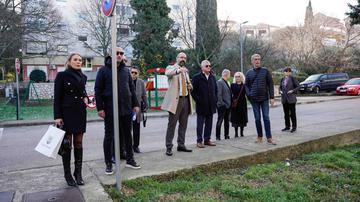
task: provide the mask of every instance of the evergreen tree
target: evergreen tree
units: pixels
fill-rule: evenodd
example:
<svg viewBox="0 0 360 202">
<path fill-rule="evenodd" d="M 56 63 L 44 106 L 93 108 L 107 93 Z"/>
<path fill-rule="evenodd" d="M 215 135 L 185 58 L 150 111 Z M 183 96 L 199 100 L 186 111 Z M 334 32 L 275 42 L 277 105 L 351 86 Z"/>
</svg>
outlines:
<svg viewBox="0 0 360 202">
<path fill-rule="evenodd" d="M 146 67 L 146 69 L 157 67 L 166 67 L 173 51 L 170 45 L 171 39 L 167 38 L 167 35 L 173 24 L 173 20 L 167 15 L 170 13 L 170 9 L 167 5 L 166 0 L 131 0 L 130 3 L 132 7 L 137 13 L 133 16 L 133 23 L 131 26 L 132 30 L 137 33 L 133 41 L 131 42 L 134 49 L 134 58 L 136 59 L 135 63 L 141 67 L 141 68 Z"/>
<path fill-rule="evenodd" d="M 204 59 L 209 59 L 213 64 L 217 58 L 220 48 L 221 41 L 220 37 L 220 33 L 217 14 L 217 0 L 197 0 L 196 3 L 196 50 L 198 62 Z"/>
<path fill-rule="evenodd" d="M 351 11 L 347 13 L 346 13 L 349 17 L 351 21 L 351 25 L 360 24 L 360 0 L 358 0 L 358 5 L 354 5 L 348 4 L 349 8 L 350 6 Z"/>
</svg>

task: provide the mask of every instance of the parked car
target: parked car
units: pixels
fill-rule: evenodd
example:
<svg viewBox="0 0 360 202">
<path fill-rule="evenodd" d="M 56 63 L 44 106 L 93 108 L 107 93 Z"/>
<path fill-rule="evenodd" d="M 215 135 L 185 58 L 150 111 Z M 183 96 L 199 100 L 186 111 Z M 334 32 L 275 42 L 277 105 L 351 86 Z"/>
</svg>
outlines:
<svg viewBox="0 0 360 202">
<path fill-rule="evenodd" d="M 304 81 L 300 83 L 300 87 L 299 91 L 302 93 L 309 92 L 318 93 L 321 91 L 335 91 L 339 86 L 343 85 L 348 81 L 349 77 L 347 73 L 326 73 L 324 74 L 315 74 L 310 76 Z"/>
<path fill-rule="evenodd" d="M 360 97 L 360 78 L 353 78 L 345 83 L 344 85 L 340 86 L 336 89 L 336 93 L 342 95 L 359 95 Z"/>
</svg>

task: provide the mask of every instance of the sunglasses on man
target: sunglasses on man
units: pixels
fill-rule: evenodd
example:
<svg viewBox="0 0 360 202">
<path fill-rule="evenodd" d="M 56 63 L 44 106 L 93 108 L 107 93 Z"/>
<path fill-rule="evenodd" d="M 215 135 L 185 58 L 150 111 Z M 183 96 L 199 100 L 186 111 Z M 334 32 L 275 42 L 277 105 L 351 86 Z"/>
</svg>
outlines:
<svg viewBox="0 0 360 202">
<path fill-rule="evenodd" d="M 139 73 L 134 71 L 130 73 L 133 74 L 137 75 Z"/>
<path fill-rule="evenodd" d="M 124 55 L 124 52 L 117 52 L 116 55 Z"/>
</svg>

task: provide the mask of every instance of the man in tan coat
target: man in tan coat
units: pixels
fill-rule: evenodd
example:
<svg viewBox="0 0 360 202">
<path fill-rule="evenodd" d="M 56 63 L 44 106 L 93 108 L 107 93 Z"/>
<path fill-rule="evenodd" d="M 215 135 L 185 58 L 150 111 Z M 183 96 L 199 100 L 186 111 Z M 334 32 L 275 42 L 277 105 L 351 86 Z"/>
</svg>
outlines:
<svg viewBox="0 0 360 202">
<path fill-rule="evenodd" d="M 191 93 L 192 87 L 189 77 L 188 70 L 185 65 L 186 65 L 186 54 L 182 52 L 177 55 L 175 64 L 167 67 L 165 73 L 168 78 L 169 86 L 168 90 L 165 95 L 161 108 L 169 112 L 169 120 L 166 135 L 166 155 L 171 156 L 173 155 L 172 151 L 174 134 L 175 132 L 176 123 L 179 122 L 178 134 L 177 145 L 178 143 L 177 151 L 184 152 L 192 152 L 192 150 L 185 148 L 185 135 L 187 127 L 188 117 L 193 111 L 192 100 L 190 93 Z"/>
</svg>

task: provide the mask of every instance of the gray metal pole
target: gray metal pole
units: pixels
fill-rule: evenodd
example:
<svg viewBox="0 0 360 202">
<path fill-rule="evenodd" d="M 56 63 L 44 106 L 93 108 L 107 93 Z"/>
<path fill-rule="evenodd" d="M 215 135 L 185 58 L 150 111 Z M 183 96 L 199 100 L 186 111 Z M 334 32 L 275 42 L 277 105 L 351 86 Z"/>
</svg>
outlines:
<svg viewBox="0 0 360 202">
<path fill-rule="evenodd" d="M 120 164 L 120 147 L 119 126 L 118 101 L 118 88 L 117 67 L 117 57 L 116 53 L 117 43 L 117 36 L 116 9 L 116 5 L 115 7 L 112 15 L 111 22 L 111 42 L 112 46 L 111 50 L 112 62 L 112 78 L 113 100 L 113 107 L 114 139 L 115 152 L 116 170 L 115 168 L 116 174 L 116 183 L 118 190 L 121 190 L 121 185 Z"/>
<path fill-rule="evenodd" d="M 17 120 L 20 120 L 20 110 L 21 112 L 20 105 L 20 101 L 19 86 L 19 74 L 15 66 L 16 81 L 17 87 L 17 96 L 16 100 L 17 98 L 16 105 L 16 116 Z"/>
<path fill-rule="evenodd" d="M 242 24 L 240 24 L 240 58 L 241 62 L 240 60 L 241 64 L 241 72 L 244 73 L 243 64 L 243 46 L 242 31 Z"/>
</svg>

